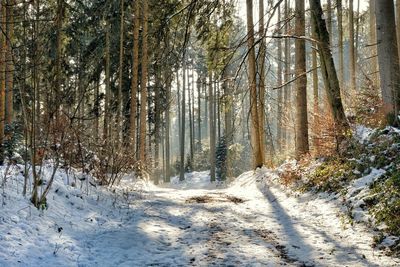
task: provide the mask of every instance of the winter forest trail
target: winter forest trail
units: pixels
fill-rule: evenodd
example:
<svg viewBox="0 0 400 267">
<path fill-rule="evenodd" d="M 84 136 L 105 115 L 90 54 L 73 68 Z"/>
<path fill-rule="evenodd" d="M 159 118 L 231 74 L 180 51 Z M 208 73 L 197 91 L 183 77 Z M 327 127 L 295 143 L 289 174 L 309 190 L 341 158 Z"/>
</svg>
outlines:
<svg viewBox="0 0 400 267">
<path fill-rule="evenodd" d="M 276 187 L 263 187 L 254 175 L 248 174 L 236 181 L 232 187 L 225 189 L 196 189 L 156 188 L 149 192 L 150 196 L 134 204 L 134 211 L 124 225 L 116 230 L 106 230 L 89 239 L 91 245 L 98 248 L 93 258 L 97 263 L 108 262 L 112 265 L 125 266 L 394 266 L 398 264 L 391 258 L 383 256 L 381 252 L 373 250 L 370 245 L 372 236 L 360 227 L 352 227 L 343 223 L 337 215 L 337 211 L 327 200 L 298 198 L 288 196 Z M 112 255 L 112 262 L 108 251 L 114 251 L 120 254 Z"/>
<path fill-rule="evenodd" d="M 0 212 L 0 266 L 77 266 L 81 267 L 134 266 L 399 266 L 400 262 L 396 259 L 384 256 L 382 251 L 371 248 L 373 235 L 364 226 L 357 224 L 351 226 L 340 212 L 335 200 L 327 196 L 303 195 L 297 196 L 289 195 L 284 189 L 271 182 L 274 174 L 268 170 L 264 169 L 256 172 L 248 172 L 241 175 L 227 188 L 216 188 L 208 182 L 209 178 L 207 172 L 187 174 L 185 183 L 173 180 L 171 184 L 160 186 L 149 184 L 132 189 L 121 184 L 122 194 L 108 191 L 103 188 L 95 188 L 87 195 L 78 189 L 64 184 L 60 174 L 50 195 L 51 202 L 47 211 L 41 211 L 25 208 L 27 202 L 17 191 L 4 200 L 8 203 Z M 17 175 L 11 185 L 18 189 L 16 181 L 22 180 Z"/>
</svg>

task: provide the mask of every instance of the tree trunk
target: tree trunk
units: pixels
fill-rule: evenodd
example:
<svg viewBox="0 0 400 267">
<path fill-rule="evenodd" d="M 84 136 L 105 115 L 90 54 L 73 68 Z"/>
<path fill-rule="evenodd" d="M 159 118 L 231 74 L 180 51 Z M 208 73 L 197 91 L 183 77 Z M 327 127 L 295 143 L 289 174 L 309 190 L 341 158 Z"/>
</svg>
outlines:
<svg viewBox="0 0 400 267">
<path fill-rule="evenodd" d="M 165 182 L 170 182 L 171 171 L 170 164 L 171 160 L 170 159 L 170 115 L 171 95 L 171 87 L 172 79 L 170 75 L 167 79 L 166 86 L 166 104 L 167 102 L 165 113 L 165 162 L 166 160 L 165 167 Z"/>
<path fill-rule="evenodd" d="M 284 67 L 285 71 L 284 76 L 284 84 L 286 84 L 284 88 L 283 120 L 283 125 L 282 144 L 283 150 L 287 153 L 289 149 L 289 143 L 288 139 L 289 135 L 289 120 L 290 118 L 289 109 L 291 94 L 291 86 L 289 82 L 291 78 L 291 67 L 290 69 L 291 57 L 290 52 L 291 46 L 290 48 L 291 43 L 289 38 L 286 38 L 284 42 L 285 47 L 284 56 Z M 285 25 L 285 33 L 289 35 L 290 25 L 290 1 L 286 0 L 285 3 L 285 19 L 287 22 Z"/>
<path fill-rule="evenodd" d="M 326 84 L 327 98 L 332 112 L 337 134 L 338 144 L 340 143 L 347 133 L 349 129 L 349 126 L 345 114 L 341 98 L 339 82 L 337 76 L 331 50 L 329 36 L 323 16 L 320 0 L 310 0 L 310 8 L 312 12 L 312 18 L 313 28 L 316 30 L 315 35 L 317 36 L 319 52 L 320 53 L 321 69 Z"/>
<path fill-rule="evenodd" d="M 284 89 L 280 88 L 277 93 L 278 94 L 277 99 L 277 126 L 276 124 L 277 133 L 276 137 L 277 143 L 277 150 L 278 152 L 282 152 L 282 145 L 283 135 L 282 126 L 283 122 L 282 118 L 283 112 L 283 90 Z M 280 38 L 276 41 L 278 42 L 277 69 L 277 82 L 279 86 L 281 86 L 283 81 L 282 76 L 283 72 L 282 61 L 282 42 Z M 279 4 L 278 11 L 278 35 L 282 34 L 281 33 L 281 7 Z"/>
<path fill-rule="evenodd" d="M 394 5 L 393 0 L 380 0 L 376 2 L 376 25 L 378 49 L 378 54 L 381 88 L 383 103 L 383 110 L 387 117 L 388 123 L 393 123 L 397 126 L 399 124 L 398 113 L 399 115 L 400 99 L 399 97 L 400 93 L 399 57 L 397 45 L 396 26 L 395 22 Z"/>
<path fill-rule="evenodd" d="M 109 142 L 109 133 L 110 113 L 110 93 L 111 95 L 110 88 L 110 25 L 108 19 L 106 22 L 106 31 L 105 58 L 105 92 L 104 117 L 103 134 L 103 138 L 105 142 L 107 149 Z"/>
<path fill-rule="evenodd" d="M 216 142 L 215 115 L 215 101 L 214 97 L 213 80 L 213 76 L 211 71 L 209 71 L 209 96 L 208 94 L 209 100 L 209 125 L 210 135 L 209 133 L 210 139 L 209 137 L 210 143 L 210 180 L 211 182 L 215 181 L 216 173 L 215 166 L 216 168 L 216 156 L 215 152 Z"/>
<path fill-rule="evenodd" d="M 259 1 L 259 27 L 260 43 L 258 59 L 259 79 L 259 84 L 258 93 L 259 97 L 258 102 L 258 109 L 260 137 L 261 152 L 265 154 L 266 140 L 266 136 L 265 123 L 266 119 L 265 106 L 265 68 L 266 48 L 266 44 L 264 30 L 265 32 L 264 21 L 264 1 Z"/>
<path fill-rule="evenodd" d="M 344 61 L 343 42 L 343 17 L 342 4 L 342 0 L 337 0 L 337 10 L 338 30 L 338 41 L 339 61 L 339 75 L 340 87 L 343 88 L 344 80 Z"/>
<path fill-rule="evenodd" d="M 313 72 L 312 70 L 313 92 L 313 142 L 314 154 L 317 155 L 319 154 L 319 145 L 320 131 L 319 131 L 321 127 L 319 124 L 320 109 L 319 108 L 319 88 L 318 69 L 318 65 L 317 60 L 318 62 L 317 53 L 317 49 L 313 47 L 312 52 L 312 64 Z M 315 28 L 314 30 L 315 24 L 314 26 L 311 21 L 312 29 L 312 37 L 313 39 L 317 39 L 316 32 Z"/>
<path fill-rule="evenodd" d="M 295 63 L 296 67 L 296 77 L 298 77 L 296 81 L 296 152 L 296 158 L 300 159 L 302 155 L 309 153 L 308 130 L 307 99 L 307 87 L 306 64 L 306 58 L 305 41 L 301 39 L 295 39 L 296 61 Z M 305 5 L 304 0 L 297 0 L 295 8 L 296 14 L 296 24 L 295 31 L 297 36 L 305 36 Z"/>
<path fill-rule="evenodd" d="M 11 126 L 13 118 L 13 92 L 14 70 L 14 64 L 12 47 L 12 43 L 14 39 L 14 10 L 15 0 L 7 0 L 7 6 L 6 10 L 7 14 L 7 26 L 6 30 L 7 34 L 7 45 L 6 68 L 6 124 Z M 8 133 L 11 134 L 13 133 Z"/>
<path fill-rule="evenodd" d="M 354 33 L 354 20 L 353 1 L 355 0 L 349 0 L 349 54 L 350 74 L 350 88 L 353 93 L 356 88 L 356 62 L 355 51 L 355 47 L 354 40 L 355 42 Z"/>
<path fill-rule="evenodd" d="M 135 1 L 134 8 L 133 34 L 133 51 L 132 66 L 131 93 L 130 116 L 130 141 L 132 153 L 137 154 L 136 140 L 137 130 L 136 124 L 137 106 L 137 97 L 138 81 L 139 57 L 139 39 L 140 17 L 140 8 L 139 1 Z"/>
<path fill-rule="evenodd" d="M 246 0 L 247 12 L 247 31 L 248 35 L 247 44 L 249 50 L 248 57 L 248 72 L 249 76 L 250 98 L 250 107 L 251 123 L 252 123 L 250 132 L 251 136 L 252 149 L 253 157 L 253 168 L 262 167 L 265 161 L 265 157 L 262 144 L 260 124 L 260 118 L 258 113 L 259 109 L 258 105 L 259 101 L 257 94 L 256 73 L 256 67 L 254 41 L 253 9 L 253 0 Z"/>
<path fill-rule="evenodd" d="M 332 2 L 331 0 L 327 0 L 327 25 L 330 38 L 330 40 L 333 40 L 333 35 L 332 18 Z"/>
<path fill-rule="evenodd" d="M 146 163 L 146 138 L 147 132 L 146 128 L 147 110 L 146 108 L 147 104 L 147 90 L 148 52 L 147 42 L 148 36 L 148 0 L 143 0 L 143 9 L 142 32 L 142 57 L 141 64 L 142 62 L 141 85 L 141 97 L 140 102 L 141 100 L 140 113 L 140 126 L 139 149 L 139 159 L 142 166 Z"/>
<path fill-rule="evenodd" d="M 400 56 L 400 37 L 399 39 L 400 33 L 400 1 L 398 0 L 396 0 L 396 13 L 395 11 L 396 19 L 396 29 L 397 39 L 398 53 Z M 374 0 L 370 1 L 372 2 L 374 2 Z M 373 4 L 375 3 L 371 3 Z M 376 35 L 375 36 L 376 38 Z"/>
<path fill-rule="evenodd" d="M 6 94 L 5 89 L 6 91 L 6 77 L 5 73 L 6 67 L 6 59 L 7 43 L 6 38 L 5 31 L 1 31 L 0 36 L 1 43 L 0 58 L 0 165 L 3 165 L 4 161 L 4 149 L 3 145 L 4 141 L 5 125 L 5 115 L 6 105 L 5 100 Z M 6 19 L 6 4 L 5 0 L 3 0 L 1 4 L 1 10 L 2 20 L 1 18 L 2 29 L 6 29 L 7 22 Z"/>
<path fill-rule="evenodd" d="M 376 21 L 375 10 L 375 5 L 376 0 L 370 0 L 370 12 L 369 10 L 370 19 L 369 23 L 370 29 L 370 44 L 372 61 L 371 68 L 372 79 L 374 87 L 379 87 L 379 77 L 378 73 L 379 71 L 378 66 L 377 45 Z M 400 8 L 400 1 L 397 1 L 397 7 Z M 397 30 L 400 30 L 400 24 L 397 28 Z M 400 23 L 400 19 L 399 18 L 398 23 Z M 399 36 L 399 32 L 398 35 L 396 36 Z M 398 46 L 400 47 L 399 43 Z"/>
<path fill-rule="evenodd" d="M 116 125 L 116 135 L 117 147 L 119 147 L 119 145 L 122 139 L 122 113 L 123 115 L 122 108 L 122 97 L 123 75 L 123 64 L 124 46 L 123 48 L 124 40 L 124 0 L 120 0 L 120 27 L 119 50 L 119 72 L 118 83 L 117 100 Z"/>
<path fill-rule="evenodd" d="M 202 138 L 201 133 L 201 127 L 202 123 L 201 114 L 202 109 L 201 108 L 201 79 L 198 75 L 196 86 L 197 86 L 197 94 L 198 101 L 197 105 L 198 109 L 197 113 L 198 119 L 197 117 L 198 123 L 198 129 L 197 150 L 200 151 L 201 151 L 201 142 Z"/>
<path fill-rule="evenodd" d="M 192 102 L 193 102 L 191 86 L 190 77 L 190 69 L 189 67 L 187 72 L 188 80 L 188 104 L 189 110 L 188 108 L 189 114 L 189 158 L 188 167 L 191 172 L 192 168 L 193 158 L 194 152 L 194 141 L 193 143 L 194 137 L 194 133 L 193 128 L 194 122 L 193 117 Z"/>
<path fill-rule="evenodd" d="M 159 181 L 158 178 L 161 173 L 160 168 L 160 153 L 161 135 L 160 137 L 161 131 L 161 101 L 160 97 L 161 85 L 161 74 L 160 67 L 156 64 L 154 65 L 155 73 L 155 111 L 154 132 L 154 136 L 155 140 L 154 145 L 154 166 L 155 170 L 154 181 L 155 184 L 158 184 Z"/>
<path fill-rule="evenodd" d="M 210 109 L 208 105 L 209 99 L 210 96 L 207 93 L 207 77 L 205 77 L 203 82 L 204 98 L 204 129 L 205 137 L 208 138 L 210 137 L 210 131 L 208 127 L 209 123 L 209 113 Z"/>
<path fill-rule="evenodd" d="M 185 179 L 185 111 L 186 113 L 185 108 L 186 103 L 185 99 L 186 91 L 185 93 L 186 83 L 186 60 L 184 57 L 183 61 L 182 74 L 182 91 L 181 112 L 181 117 L 180 134 L 181 132 L 180 139 L 180 181 L 186 180 Z"/>
<path fill-rule="evenodd" d="M 54 97 L 55 102 L 54 105 L 56 118 L 58 118 L 59 112 L 62 108 L 61 87 L 61 67 L 62 61 L 61 63 L 62 43 L 62 29 L 63 23 L 62 25 L 63 18 L 64 0 L 57 0 L 57 13 L 56 30 L 57 34 L 56 41 L 56 51 L 55 74 L 55 80 L 56 78 Z"/>
</svg>

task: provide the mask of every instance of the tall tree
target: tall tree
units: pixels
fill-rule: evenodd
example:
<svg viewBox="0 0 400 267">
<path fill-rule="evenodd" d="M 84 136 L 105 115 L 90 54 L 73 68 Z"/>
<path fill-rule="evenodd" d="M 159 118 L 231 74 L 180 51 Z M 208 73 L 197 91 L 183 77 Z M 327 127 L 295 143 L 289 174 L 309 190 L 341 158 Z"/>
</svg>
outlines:
<svg viewBox="0 0 400 267">
<path fill-rule="evenodd" d="M 180 124 L 180 181 L 183 181 L 185 178 L 185 135 L 186 111 L 185 112 L 186 106 L 186 99 L 185 101 L 186 93 L 186 85 L 187 87 L 186 78 L 186 61 L 185 54 L 183 58 L 182 73 L 182 92 L 180 112 L 181 117 Z"/>
<path fill-rule="evenodd" d="M 370 7 L 369 14 L 370 18 L 369 22 L 370 32 L 369 37 L 370 35 L 369 43 L 370 41 L 371 55 L 372 59 L 370 60 L 372 61 L 371 68 L 372 78 L 373 84 L 377 87 L 378 87 L 379 81 L 379 77 L 377 50 L 377 41 L 376 26 L 375 5 L 376 0 L 370 0 Z M 400 7 L 400 1 L 395 2 L 398 3 L 397 7 Z M 400 27 L 397 27 L 399 31 Z M 398 35 L 399 37 L 399 32 Z"/>
<path fill-rule="evenodd" d="M 171 93 L 172 75 L 168 75 L 167 77 L 166 86 L 166 99 L 165 120 L 165 162 L 166 160 L 165 167 L 165 182 L 170 182 L 171 171 L 170 164 L 171 161 L 170 156 L 170 124 L 171 126 L 170 117 L 171 96 Z"/>
<path fill-rule="evenodd" d="M 139 159 L 143 167 L 146 160 L 146 141 L 147 131 L 146 127 L 147 115 L 147 96 L 148 98 L 147 89 L 148 63 L 148 1 L 146 0 L 141 1 L 143 5 L 142 12 L 142 47 L 141 70 L 141 82 L 140 86 L 141 90 L 140 97 L 140 122 L 139 145 Z"/>
<path fill-rule="evenodd" d="M 278 152 L 281 152 L 281 144 L 283 136 L 282 135 L 282 126 L 283 120 L 282 122 L 283 104 L 283 90 L 279 89 L 277 94 L 277 122 L 276 120 L 277 126 L 276 124 L 277 133 L 276 137 L 277 141 L 277 148 Z M 277 39 L 278 45 L 277 53 L 278 51 L 277 60 L 277 82 L 279 86 L 281 85 L 283 81 L 282 76 L 283 71 L 282 56 L 282 43 L 281 39 Z M 278 35 L 282 34 L 281 33 L 281 7 L 279 4 L 278 9 Z"/>
<path fill-rule="evenodd" d="M 312 70 L 313 92 L 313 117 L 314 115 L 313 122 L 313 144 L 314 152 L 317 156 L 319 152 L 319 144 L 320 132 L 319 130 L 321 126 L 319 124 L 320 109 L 319 108 L 319 90 L 318 67 L 318 61 L 317 48 L 313 47 L 312 50 L 312 66 L 313 72 Z M 312 29 L 312 37 L 313 39 L 317 39 L 316 33 L 316 29 Z M 312 27 L 316 27 L 311 23 Z"/>
<path fill-rule="evenodd" d="M 296 85 L 296 148 L 295 152 L 298 159 L 303 155 L 309 152 L 308 131 L 307 97 L 307 86 L 306 63 L 306 59 L 305 40 L 298 38 L 295 41 L 296 59 L 295 66 L 296 78 L 297 76 Z M 295 13 L 296 21 L 295 32 L 297 36 L 305 36 L 305 4 L 304 0 L 297 0 L 295 7 Z"/>
<path fill-rule="evenodd" d="M 216 144 L 216 136 L 215 119 L 216 121 L 215 114 L 215 106 L 216 108 L 215 101 L 215 91 L 213 79 L 213 75 L 211 71 L 209 71 L 209 92 L 208 96 L 209 100 L 209 127 L 210 153 L 209 155 L 210 159 L 210 178 L 211 182 L 215 181 L 216 177 L 216 172 L 215 168 L 216 164 L 216 156 L 215 152 Z"/>
<path fill-rule="evenodd" d="M 13 98 L 14 76 L 14 63 L 13 52 L 12 48 L 14 39 L 14 10 L 15 0 L 7 0 L 7 6 L 6 10 L 7 16 L 7 23 L 6 28 L 7 38 L 6 73 L 6 124 L 10 126 L 12 122 L 13 118 Z"/>
<path fill-rule="evenodd" d="M 345 138 L 346 134 L 349 129 L 349 125 L 345 115 L 341 97 L 340 87 L 332 55 L 329 37 L 325 21 L 323 18 L 323 13 L 320 0 L 310 0 L 310 6 L 312 17 L 313 28 L 317 37 L 321 65 L 321 69 L 324 80 L 325 80 L 327 97 L 332 112 L 337 134 L 338 144 Z"/>
<path fill-rule="evenodd" d="M 399 57 L 397 43 L 396 28 L 394 6 L 393 0 L 380 0 L 375 2 L 376 4 L 376 25 L 378 49 L 378 55 L 380 75 L 380 80 L 383 103 L 383 110 L 387 117 L 389 123 L 399 124 L 399 118 L 398 118 L 400 106 L 400 80 Z"/>
<path fill-rule="evenodd" d="M 5 100 L 6 94 L 5 89 L 6 91 L 6 77 L 5 73 L 6 67 L 6 59 L 7 43 L 6 38 L 5 31 L 1 31 L 0 36 L 1 49 L 0 52 L 0 165 L 2 165 L 4 161 L 4 150 L 3 145 L 4 141 L 5 121 L 5 115 L 6 105 Z M 1 5 L 1 21 L 2 29 L 6 29 L 7 22 L 6 19 L 6 1 L 2 0 Z"/>
<path fill-rule="evenodd" d="M 341 88 L 343 88 L 344 76 L 344 60 L 343 41 L 343 15 L 342 4 L 342 0 L 337 0 L 337 11 L 338 31 L 338 41 L 339 61 L 339 80 Z"/>
<path fill-rule="evenodd" d="M 120 27 L 119 50 L 119 72 L 118 81 L 117 100 L 116 124 L 116 139 L 118 146 L 122 138 L 122 98 L 123 77 L 123 73 L 124 51 L 124 4 L 125 0 L 120 0 Z"/>
<path fill-rule="evenodd" d="M 265 154 L 266 136 L 265 123 L 266 119 L 265 106 L 265 68 L 266 48 L 266 44 L 264 30 L 265 32 L 264 19 L 264 1 L 259 1 L 259 34 L 260 42 L 258 60 L 259 79 L 258 96 L 259 96 L 258 101 L 259 128 L 260 130 L 260 141 L 261 149 Z"/>
<path fill-rule="evenodd" d="M 104 53 L 105 61 L 105 98 L 104 111 L 103 138 L 106 144 L 110 143 L 109 142 L 109 133 L 111 117 L 109 116 L 111 115 L 110 108 L 110 100 L 111 96 L 110 87 L 110 36 L 110 25 L 108 20 L 107 18 L 105 28 L 106 26 L 105 33 L 105 49 Z"/>
<path fill-rule="evenodd" d="M 353 1 L 355 0 L 349 0 L 349 50 L 349 54 L 350 74 L 350 87 L 353 92 L 356 88 L 356 61 L 355 46 L 354 25 L 354 14 Z"/>
<path fill-rule="evenodd" d="M 137 149 L 136 146 L 136 139 L 137 131 L 136 126 L 137 104 L 137 96 L 139 68 L 139 39 L 140 17 L 140 8 L 139 1 L 135 1 L 134 7 L 133 26 L 133 42 L 132 65 L 131 92 L 130 115 L 130 141 L 132 153 L 136 154 Z"/>
<path fill-rule="evenodd" d="M 249 78 L 250 100 L 251 132 L 250 130 L 253 159 L 253 168 L 262 167 L 265 161 L 265 157 L 262 144 L 261 143 L 261 135 L 262 131 L 260 126 L 259 107 L 259 97 L 257 93 L 256 63 L 255 52 L 254 44 L 255 44 L 253 17 L 253 0 L 246 0 L 247 26 L 247 44 L 249 52 L 248 53 L 248 72 Z"/>
</svg>

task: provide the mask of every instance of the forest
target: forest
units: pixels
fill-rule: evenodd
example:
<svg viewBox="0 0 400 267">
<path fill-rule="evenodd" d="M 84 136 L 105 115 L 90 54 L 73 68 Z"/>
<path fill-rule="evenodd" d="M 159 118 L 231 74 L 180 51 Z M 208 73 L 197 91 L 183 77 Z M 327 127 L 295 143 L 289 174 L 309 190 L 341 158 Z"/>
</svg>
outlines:
<svg viewBox="0 0 400 267">
<path fill-rule="evenodd" d="M 400 266 L 400 0 L 384 0 L 45 0 L 0 0 L 0 266 Z"/>
</svg>

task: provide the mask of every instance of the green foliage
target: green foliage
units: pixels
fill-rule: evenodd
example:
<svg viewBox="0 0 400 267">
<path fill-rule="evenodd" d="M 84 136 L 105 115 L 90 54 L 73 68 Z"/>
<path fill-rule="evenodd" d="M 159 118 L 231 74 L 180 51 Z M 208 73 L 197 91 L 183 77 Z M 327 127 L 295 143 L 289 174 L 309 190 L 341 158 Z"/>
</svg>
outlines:
<svg viewBox="0 0 400 267">
<path fill-rule="evenodd" d="M 387 226 L 387 230 L 390 234 L 395 235 L 400 235 L 400 169 L 398 169 L 399 165 L 398 167 L 385 174 L 373 187 L 372 191 L 372 195 L 375 196 L 375 201 L 377 204 L 372 207 L 371 211 L 378 223 L 383 223 Z"/>
<path fill-rule="evenodd" d="M 10 160 L 17 162 L 22 159 L 16 156 L 21 153 L 19 153 L 22 147 L 20 144 L 23 139 L 23 126 L 21 122 L 15 121 L 10 125 L 6 124 L 5 128 L 5 132 L 6 138 L 3 144 L 3 148 L 5 152 L 5 156 Z"/>
<path fill-rule="evenodd" d="M 314 170 L 309 176 L 308 181 L 303 185 L 303 190 L 306 190 L 312 188 L 316 189 L 318 191 L 334 192 L 338 192 L 343 189 L 348 182 L 355 179 L 359 177 L 361 172 L 353 172 L 358 166 L 356 162 L 336 157 L 333 157 L 328 159 Z"/>
</svg>

